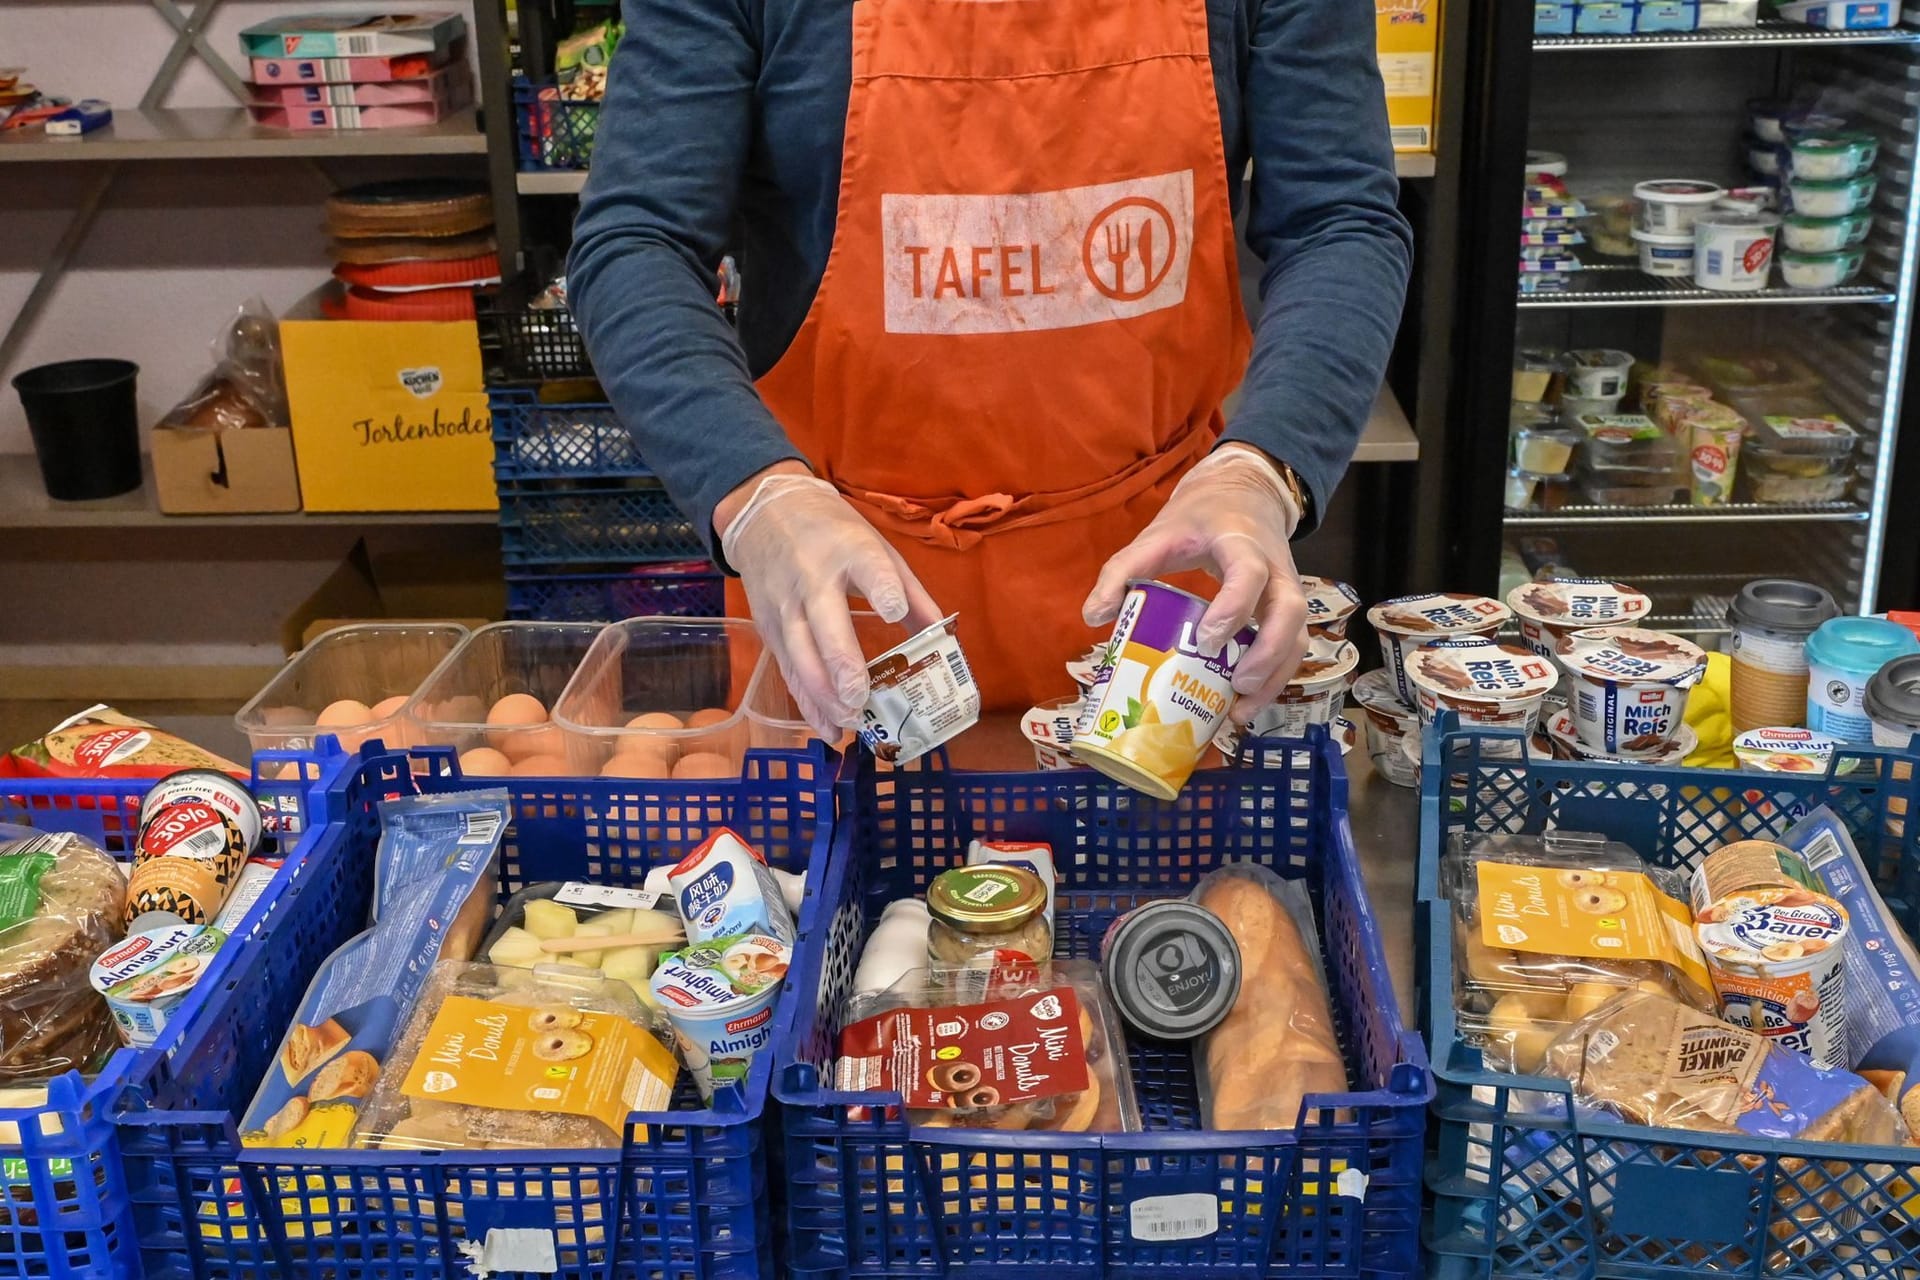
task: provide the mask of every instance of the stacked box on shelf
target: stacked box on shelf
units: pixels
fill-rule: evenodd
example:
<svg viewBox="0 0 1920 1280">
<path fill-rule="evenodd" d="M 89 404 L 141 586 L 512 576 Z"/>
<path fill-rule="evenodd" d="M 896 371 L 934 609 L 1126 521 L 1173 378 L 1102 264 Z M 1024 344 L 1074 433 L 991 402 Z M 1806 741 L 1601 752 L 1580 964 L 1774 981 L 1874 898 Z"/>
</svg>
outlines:
<svg viewBox="0 0 1920 1280">
<path fill-rule="evenodd" d="M 477 299 L 493 426 L 509 616 L 517 619 L 607 621 L 651 614 L 714 616 L 725 612 L 720 574 L 705 557 L 705 543 L 640 456 L 631 435 L 599 394 L 576 323 L 565 307 L 538 307 L 526 302 L 523 290 L 483 291 Z"/>
<path fill-rule="evenodd" d="M 704 1106 L 683 1071 L 671 1110 L 631 1116 L 623 1146 L 602 1149 L 406 1151 L 242 1147 L 234 1119 L 272 1063 L 283 1031 L 322 959 L 364 926 L 373 891 L 379 800 L 389 796 L 460 791 L 480 784 L 460 777 L 450 750 L 387 755 L 375 743 L 327 791 L 346 837 L 309 856 L 281 911 L 302 927 L 276 939 L 248 986 L 222 986 L 208 1016 L 166 1062 L 132 1077 L 118 1121 L 147 1280 L 263 1280 L 325 1276 L 428 1280 L 467 1274 L 470 1261 L 504 1250 L 498 1267 L 565 1280 L 757 1280 L 772 1275 L 772 1216 L 764 1123 L 773 1049 L 758 1054 L 743 1089 L 723 1088 Z M 569 879 L 637 888 L 649 869 L 678 862 L 720 824 L 733 829 L 781 869 L 823 875 L 833 828 L 827 757 L 816 751 L 753 753 L 739 779 L 686 782 L 579 779 L 485 779 L 512 791 L 513 819 L 501 854 L 500 901 L 534 882 Z M 811 895 L 800 913 L 798 950 L 822 932 Z M 783 1022 L 799 998 L 789 984 L 778 1016 Z"/>
</svg>

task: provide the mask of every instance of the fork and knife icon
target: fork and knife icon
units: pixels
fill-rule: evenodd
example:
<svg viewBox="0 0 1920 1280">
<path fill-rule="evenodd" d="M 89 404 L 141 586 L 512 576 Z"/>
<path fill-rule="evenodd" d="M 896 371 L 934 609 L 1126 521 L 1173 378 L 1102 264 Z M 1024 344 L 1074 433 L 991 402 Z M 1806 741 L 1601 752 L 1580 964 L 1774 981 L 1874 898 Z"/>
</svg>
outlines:
<svg viewBox="0 0 1920 1280">
<path fill-rule="evenodd" d="M 1161 285 L 1171 271 L 1178 248 L 1172 218 L 1160 202 L 1135 195 L 1108 207 L 1091 222 L 1084 247 L 1086 271 L 1096 289 L 1111 299 L 1128 302 L 1143 299 Z M 1130 265 L 1138 260 L 1137 277 L 1130 270 Z M 1096 264 L 1104 256 L 1105 270 Z"/>
<path fill-rule="evenodd" d="M 1153 278 L 1153 252 L 1155 219 L 1150 215 L 1140 222 L 1137 236 L 1133 224 L 1123 219 L 1112 220 L 1104 229 L 1107 257 L 1113 269 L 1113 291 L 1117 294 L 1130 294 L 1126 281 L 1127 265 L 1137 250 L 1144 287 L 1142 293 L 1151 290 Z"/>
</svg>

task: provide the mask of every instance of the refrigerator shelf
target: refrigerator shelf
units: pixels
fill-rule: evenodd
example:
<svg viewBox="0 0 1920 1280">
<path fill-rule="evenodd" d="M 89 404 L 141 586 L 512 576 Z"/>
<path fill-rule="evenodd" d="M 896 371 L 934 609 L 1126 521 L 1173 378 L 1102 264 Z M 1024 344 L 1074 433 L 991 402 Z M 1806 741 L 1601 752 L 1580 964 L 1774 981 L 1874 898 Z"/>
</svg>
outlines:
<svg viewBox="0 0 1920 1280">
<path fill-rule="evenodd" d="M 1763 20 L 1758 26 L 1750 27 L 1634 35 L 1591 35 L 1535 37 L 1532 47 L 1536 51 L 1703 49 L 1905 43 L 1920 42 L 1920 30 L 1899 27 L 1877 30 L 1827 30 L 1779 20 Z"/>
<path fill-rule="evenodd" d="M 1794 289 L 1776 286 L 1753 292 L 1733 293 L 1702 289 L 1687 281 L 1649 276 L 1637 269 L 1609 267 L 1574 274 L 1570 288 L 1560 293 L 1518 294 L 1517 305 L 1523 309 L 1619 308 L 1649 306 L 1698 306 L 1891 304 L 1897 301 L 1897 294 L 1877 285 L 1851 285 L 1822 290 Z"/>
<path fill-rule="evenodd" d="M 1850 502 L 1791 504 L 1730 503 L 1714 507 L 1697 507 L 1680 503 L 1639 507 L 1571 505 L 1552 512 L 1507 509 L 1503 516 L 1506 527 L 1550 527 L 1563 525 L 1773 523 L 1866 521 L 1870 513 L 1866 508 Z M 1607 576 L 1619 576 L 1608 571 Z"/>
</svg>

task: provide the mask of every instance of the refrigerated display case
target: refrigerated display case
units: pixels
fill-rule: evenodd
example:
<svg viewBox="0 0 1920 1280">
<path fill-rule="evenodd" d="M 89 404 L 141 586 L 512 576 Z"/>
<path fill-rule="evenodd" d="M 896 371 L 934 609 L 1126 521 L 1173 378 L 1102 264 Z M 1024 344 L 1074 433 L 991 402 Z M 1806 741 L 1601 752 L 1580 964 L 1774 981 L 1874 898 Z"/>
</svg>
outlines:
<svg viewBox="0 0 1920 1280">
<path fill-rule="evenodd" d="M 1889 561 L 1908 578 L 1920 523 L 1920 494 L 1896 497 L 1894 464 L 1909 359 L 1916 256 L 1915 170 L 1920 132 L 1920 28 L 1831 32 L 1768 19 L 1753 27 L 1639 35 L 1536 35 L 1528 5 L 1478 4 L 1468 45 L 1456 373 L 1445 448 L 1449 524 L 1437 555 L 1449 583 L 1481 589 L 1553 569 L 1629 581 L 1655 597 L 1654 627 L 1711 638 L 1724 630 L 1727 600 L 1742 582 L 1760 576 L 1798 577 L 1824 585 L 1850 610 L 1873 611 Z M 1765 202 L 1751 191 L 1791 153 L 1750 138 L 1757 115 L 1769 135 L 1779 124 L 1768 103 L 1781 103 L 1805 133 L 1852 133 L 1873 180 L 1856 275 L 1838 283 L 1816 277 L 1852 266 L 1851 259 L 1794 258 L 1794 288 L 1778 261 L 1751 292 L 1706 288 L 1653 252 L 1669 241 L 1630 238 L 1636 186 L 1653 179 L 1697 180 Z M 1558 224 L 1522 221 L 1523 204 L 1547 197 L 1529 184 L 1529 163 L 1560 173 L 1578 219 L 1576 245 L 1536 234 L 1533 255 L 1572 254 L 1565 278 L 1514 270 L 1523 231 Z M 1672 384 L 1651 399 L 1661 439 L 1634 440 L 1639 422 L 1598 423 L 1585 414 L 1641 414 L 1640 392 L 1650 383 Z M 1619 351 L 1634 357 L 1626 396 L 1609 406 L 1600 374 Z M 1561 427 L 1580 445 L 1562 473 L 1536 474 L 1518 465 L 1558 455 Z M 1795 224 L 1799 241 L 1853 235 L 1861 226 Z M 1717 420 L 1720 434 L 1677 421 L 1683 411 Z M 1737 252 L 1717 268 L 1754 267 L 1761 254 Z M 1803 208 L 1833 196 L 1829 188 L 1803 187 Z M 1801 182 L 1823 159 L 1803 146 Z M 1570 352 L 1595 352 L 1582 368 L 1567 361 Z"/>
</svg>

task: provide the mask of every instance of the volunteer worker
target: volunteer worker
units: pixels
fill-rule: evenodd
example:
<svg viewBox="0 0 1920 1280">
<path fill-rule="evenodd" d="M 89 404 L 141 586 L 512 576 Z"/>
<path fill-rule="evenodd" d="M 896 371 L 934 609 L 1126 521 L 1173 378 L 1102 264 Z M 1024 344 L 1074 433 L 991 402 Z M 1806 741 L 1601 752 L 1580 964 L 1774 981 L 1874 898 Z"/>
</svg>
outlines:
<svg viewBox="0 0 1920 1280">
<path fill-rule="evenodd" d="M 1220 581 L 1198 641 L 1214 647 L 1251 618 L 1261 635 L 1235 676 L 1241 718 L 1276 695 L 1304 650 L 1304 607 L 1288 542 L 1322 513 L 1366 420 L 1401 311 L 1411 250 L 1397 195 L 1370 4 L 1344 0 L 625 0 L 625 34 L 614 59 L 569 266 L 571 298 L 602 381 L 649 463 L 715 542 L 806 715 L 818 728 L 855 722 L 867 688 L 847 595 L 917 629 L 951 612 L 988 706 L 1023 709 L 1067 686 L 1063 662 L 1086 651 L 1117 611 L 1127 579 L 1202 570 Z M 1250 337 L 1238 285 L 1233 218 L 1252 159 L 1247 241 L 1265 263 L 1257 337 Z M 714 305 L 716 265 L 735 247 L 745 283 L 737 336 Z M 1243 389 L 1230 422 L 1221 402 Z"/>
</svg>

